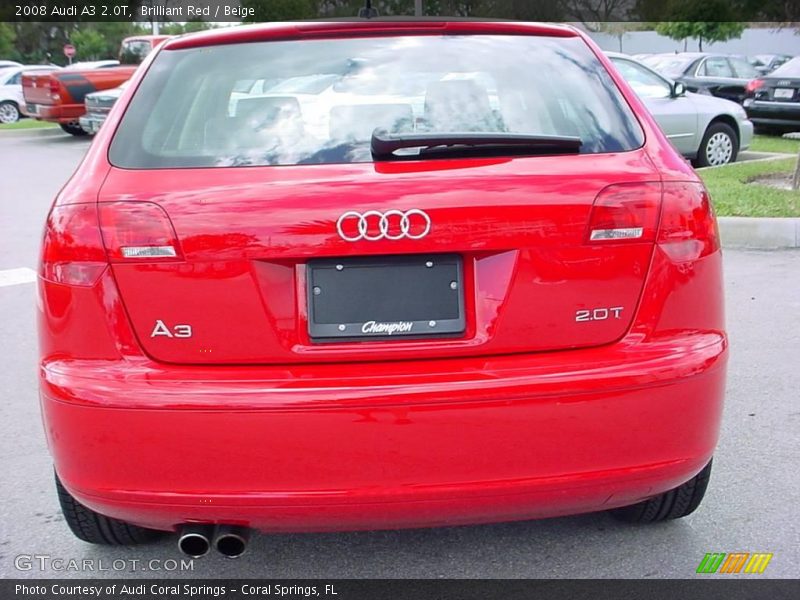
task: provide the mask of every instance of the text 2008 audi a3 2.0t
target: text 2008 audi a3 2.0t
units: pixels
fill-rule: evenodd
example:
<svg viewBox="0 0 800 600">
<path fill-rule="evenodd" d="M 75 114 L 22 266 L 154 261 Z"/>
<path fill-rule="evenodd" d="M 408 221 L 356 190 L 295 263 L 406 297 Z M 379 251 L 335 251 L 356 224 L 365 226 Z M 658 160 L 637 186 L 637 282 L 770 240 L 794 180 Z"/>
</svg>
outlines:
<svg viewBox="0 0 800 600">
<path fill-rule="evenodd" d="M 143 541 L 157 531 L 181 531 L 181 548 L 196 557 L 213 545 L 229 556 L 243 552 L 248 531 L 313 531 L 430 526 L 535 518 L 607 510 L 626 520 L 644 522 L 683 517 L 698 507 L 707 485 L 721 417 L 727 354 L 718 232 L 708 193 L 609 62 L 588 38 L 571 27 L 514 23 L 368 21 L 248 26 L 173 38 L 146 60 L 112 112 L 77 172 L 56 198 L 44 234 L 40 277 L 41 401 L 64 514 L 75 535 L 86 541 L 111 544 Z"/>
</svg>

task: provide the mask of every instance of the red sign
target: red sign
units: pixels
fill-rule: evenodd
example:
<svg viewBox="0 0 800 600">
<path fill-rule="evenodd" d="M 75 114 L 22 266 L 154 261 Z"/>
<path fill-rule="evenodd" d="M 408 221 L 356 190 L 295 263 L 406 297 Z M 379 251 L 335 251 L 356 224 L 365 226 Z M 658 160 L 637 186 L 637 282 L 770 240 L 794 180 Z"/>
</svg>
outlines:
<svg viewBox="0 0 800 600">
<path fill-rule="evenodd" d="M 74 46 L 70 44 L 66 44 L 63 48 L 63 52 L 66 57 L 70 58 L 74 56 L 76 52 L 76 51 Z"/>
</svg>

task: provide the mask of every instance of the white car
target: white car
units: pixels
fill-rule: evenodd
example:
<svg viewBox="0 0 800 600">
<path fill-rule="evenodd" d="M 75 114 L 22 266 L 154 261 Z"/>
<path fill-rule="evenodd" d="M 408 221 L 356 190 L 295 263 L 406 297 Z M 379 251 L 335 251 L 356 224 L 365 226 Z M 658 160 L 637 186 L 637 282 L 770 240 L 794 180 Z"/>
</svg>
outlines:
<svg viewBox="0 0 800 600">
<path fill-rule="evenodd" d="M 21 80 L 23 72 L 43 70 L 55 70 L 60 68 L 52 65 L 25 65 L 23 66 L 0 68 L 0 124 L 14 123 L 20 119 L 20 112 L 19 108 L 24 102 Z"/>
<path fill-rule="evenodd" d="M 699 167 L 719 166 L 735 161 L 739 152 L 748 148 L 753 138 L 753 124 L 740 104 L 718 97 L 687 92 L 683 83 L 671 81 L 630 56 L 611 52 L 606 53 L 650 111 L 661 128 L 676 148 Z"/>
</svg>

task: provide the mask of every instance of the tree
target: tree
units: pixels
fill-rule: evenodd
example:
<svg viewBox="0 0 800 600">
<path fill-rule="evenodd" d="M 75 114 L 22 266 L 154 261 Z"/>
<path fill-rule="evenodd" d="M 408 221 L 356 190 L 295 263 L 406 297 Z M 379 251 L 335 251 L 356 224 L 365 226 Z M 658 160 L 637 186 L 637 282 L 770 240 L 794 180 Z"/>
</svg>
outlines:
<svg viewBox="0 0 800 600">
<path fill-rule="evenodd" d="M 0 57 L 7 58 L 14 57 L 16 58 L 15 44 L 16 34 L 13 28 L 7 23 L 0 22 Z"/>
<path fill-rule="evenodd" d="M 676 40 L 683 40 L 689 38 L 698 40 L 699 50 L 703 51 L 703 42 L 725 41 L 729 39 L 740 37 L 746 26 L 745 14 L 748 10 L 741 1 L 723 0 L 667 0 L 652 0 L 661 3 L 660 9 L 651 4 L 649 10 L 657 10 L 660 15 L 657 19 L 646 18 L 660 22 L 656 26 L 656 32 Z M 640 6 L 640 13 L 644 16 L 649 11 Z"/>
<path fill-rule="evenodd" d="M 745 23 L 737 22 L 704 22 L 678 21 L 676 22 L 661 22 L 656 27 L 657 32 L 676 40 L 690 38 L 698 40 L 698 49 L 703 52 L 703 42 L 725 41 L 729 39 L 740 37 L 745 28 Z"/>
<path fill-rule="evenodd" d="M 28 64 L 51 63 L 63 65 L 68 61 L 63 54 L 63 46 L 68 43 L 75 43 L 74 35 L 78 32 L 91 30 L 101 37 L 91 35 L 94 45 L 90 50 L 90 54 L 94 54 L 102 58 L 113 58 L 117 57 L 122 39 L 130 35 L 140 34 L 144 31 L 138 24 L 129 22 L 16 22 L 8 25 L 13 28 L 15 53 L 11 56 L 16 60 Z M 99 48 L 99 38 L 102 38 L 103 48 Z M 85 59 L 87 55 L 81 52 L 81 57 Z"/>
<path fill-rule="evenodd" d="M 560 0 L 568 20 L 574 20 L 580 22 L 590 31 L 603 31 L 603 25 L 610 25 L 612 22 L 619 26 L 628 25 L 637 25 L 637 23 L 623 23 L 625 19 L 630 16 L 631 4 L 630 0 Z"/>
<path fill-rule="evenodd" d="M 82 28 L 70 34 L 70 41 L 75 46 L 76 52 L 76 58 L 79 60 L 96 60 L 108 57 L 105 37 L 95 29 L 87 28 Z"/>
<path fill-rule="evenodd" d="M 59 64 L 66 64 L 66 59 L 62 53 L 63 45 L 69 42 L 68 32 L 74 27 L 75 23 L 63 22 L 43 22 L 16 22 L 10 25 L 14 28 L 15 42 L 15 59 L 26 64 L 44 64 L 52 62 Z"/>
<path fill-rule="evenodd" d="M 641 31 L 647 28 L 648 24 L 637 22 L 615 22 L 608 22 L 598 23 L 596 31 L 608 34 L 617 37 L 619 46 L 619 52 L 623 52 L 623 39 L 626 34 L 633 31 Z"/>
</svg>

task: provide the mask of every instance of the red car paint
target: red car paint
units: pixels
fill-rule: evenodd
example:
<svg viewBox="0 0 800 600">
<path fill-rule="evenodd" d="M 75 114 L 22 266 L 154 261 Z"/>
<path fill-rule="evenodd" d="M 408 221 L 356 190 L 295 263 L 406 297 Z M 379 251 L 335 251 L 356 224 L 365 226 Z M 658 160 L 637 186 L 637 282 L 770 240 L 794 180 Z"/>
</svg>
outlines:
<svg viewBox="0 0 800 600">
<path fill-rule="evenodd" d="M 713 455 L 720 423 L 727 355 L 719 242 L 709 198 L 695 173 L 670 145 L 639 100 L 589 38 L 571 28 L 510 23 L 398 23 L 366 22 L 260 26 L 228 29 L 169 41 L 159 52 L 249 41 L 432 33 L 579 36 L 594 50 L 638 118 L 647 140 L 641 149 L 613 154 L 449 160 L 309 166 L 137 171 L 112 167 L 106 154 L 123 112 L 157 53 L 149 56 L 109 115 L 79 170 L 59 194 L 47 224 L 39 282 L 40 386 L 46 433 L 59 476 L 72 495 L 95 511 L 146 527 L 171 531 L 184 522 L 235 523 L 272 531 L 363 529 L 487 522 L 589 512 L 632 504 L 673 488 L 694 476 Z M 466 332 L 453 339 L 313 344 L 307 333 L 306 264 L 310 258 L 419 253 L 460 253 L 464 262 Z M 344 242 L 336 233 L 336 219 L 347 209 L 384 208 L 387 197 L 427 211 L 437 226 L 423 241 Z M 608 223 L 627 226 L 616 206 L 632 192 L 643 199 L 642 239 L 605 245 L 590 242 L 589 232 Z M 177 247 L 177 257 L 134 262 L 119 253 L 118 231 Z M 150 336 L 157 319 L 169 329 L 192 322 L 196 335 L 179 341 Z M 578 311 L 624 306 L 619 318 L 575 322 Z"/>
</svg>

